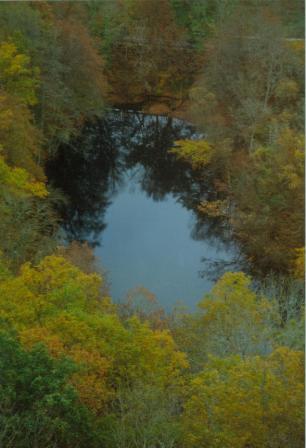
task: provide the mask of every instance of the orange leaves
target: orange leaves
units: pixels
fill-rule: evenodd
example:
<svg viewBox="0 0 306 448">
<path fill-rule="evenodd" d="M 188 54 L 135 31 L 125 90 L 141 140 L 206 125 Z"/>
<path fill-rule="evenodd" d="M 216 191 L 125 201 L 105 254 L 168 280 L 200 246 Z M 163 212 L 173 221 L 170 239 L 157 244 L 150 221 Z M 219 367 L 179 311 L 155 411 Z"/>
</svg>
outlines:
<svg viewBox="0 0 306 448">
<path fill-rule="evenodd" d="M 80 366 L 80 372 L 73 375 L 72 382 L 78 390 L 81 401 L 96 413 L 103 412 L 113 393 L 108 384 L 108 371 L 111 363 L 96 350 L 85 349 L 80 346 L 76 346 L 69 352 L 69 356 Z"/>
<path fill-rule="evenodd" d="M 103 345 L 98 339 L 94 326 L 90 324 L 89 318 L 92 311 L 102 312 L 104 304 L 99 302 L 99 288 L 102 280 L 95 274 L 87 275 L 61 257 L 50 256 L 45 258 L 37 267 L 33 267 L 29 264 L 24 265 L 21 270 L 20 276 L 6 280 L 0 283 L 0 303 L 1 315 L 5 319 L 19 331 L 21 340 L 25 345 L 30 347 L 39 341 L 45 343 L 52 355 L 58 357 L 64 355 L 68 356 L 84 366 L 75 381 L 80 387 L 81 395 L 85 402 L 89 401 L 92 389 L 103 390 L 101 397 L 93 396 L 91 400 L 95 400 L 94 409 L 98 408 L 98 402 L 105 403 L 106 373 L 109 363 L 98 350 Z M 86 396 L 86 382 L 92 384 Z"/>
<path fill-rule="evenodd" d="M 78 370 L 72 377 L 71 381 L 78 391 L 81 401 L 96 413 L 103 411 L 112 394 L 112 390 L 108 386 L 108 371 L 111 363 L 95 349 L 85 348 L 89 339 L 85 339 L 92 336 L 88 333 L 83 335 L 83 340 L 79 340 L 79 344 L 76 337 L 73 344 L 69 344 L 63 336 L 63 332 L 55 332 L 51 325 L 51 328 L 41 327 L 34 327 L 20 332 L 20 340 L 26 347 L 31 348 L 38 343 L 42 343 L 46 345 L 50 354 L 54 357 L 58 358 L 64 356 L 68 356 L 79 366 Z M 83 330 L 76 326 L 75 331 Z"/>
<path fill-rule="evenodd" d="M 100 379 L 100 373 L 93 373 L 82 372 L 73 375 L 72 382 L 78 392 L 81 401 L 84 404 L 97 415 L 101 415 L 101 413 L 105 413 L 108 404 L 111 398 L 113 398 L 113 391 L 109 387 L 105 379 Z"/>
<path fill-rule="evenodd" d="M 206 216 L 215 217 L 224 216 L 224 217 L 228 215 L 228 201 L 224 200 L 217 200 L 215 201 L 203 201 L 199 204 L 198 209 L 201 213 L 208 215 Z"/>
<path fill-rule="evenodd" d="M 74 114 L 79 111 L 79 119 L 90 116 L 95 112 L 99 113 L 103 108 L 104 102 L 104 98 L 107 88 L 107 83 L 104 74 L 104 62 L 96 47 L 95 42 L 86 28 L 81 22 L 73 18 L 67 19 L 65 16 L 65 20 L 55 20 L 54 24 L 57 30 L 59 38 L 59 44 L 62 50 L 61 61 L 65 66 L 68 73 L 65 82 L 72 95 L 72 100 L 76 106 L 76 110 L 70 112 Z"/>
<path fill-rule="evenodd" d="M 33 327 L 26 329 L 22 330 L 19 334 L 20 340 L 25 347 L 30 348 L 39 343 L 43 343 L 47 348 L 50 354 L 54 357 L 60 357 L 65 354 L 65 350 L 64 345 L 59 336 L 51 333 L 47 328 L 43 327 Z"/>
<path fill-rule="evenodd" d="M 82 401 L 96 413 L 103 413 L 114 392 L 114 388 L 120 384 L 131 384 L 138 381 L 151 382 L 162 387 L 178 383 L 181 370 L 188 366 L 185 355 L 178 351 L 169 331 L 154 331 L 134 316 L 123 325 L 116 314 L 108 299 L 104 300 L 100 295 L 100 288 L 103 281 L 96 273 L 86 274 L 60 256 L 47 256 L 35 267 L 25 263 L 18 277 L 9 277 L 0 282 L 0 316 L 19 332 L 21 341 L 29 348 L 39 342 L 43 342 L 53 356 L 57 357 L 65 355 L 73 359 L 81 369 L 73 376 L 73 382 L 79 393 Z"/>
</svg>

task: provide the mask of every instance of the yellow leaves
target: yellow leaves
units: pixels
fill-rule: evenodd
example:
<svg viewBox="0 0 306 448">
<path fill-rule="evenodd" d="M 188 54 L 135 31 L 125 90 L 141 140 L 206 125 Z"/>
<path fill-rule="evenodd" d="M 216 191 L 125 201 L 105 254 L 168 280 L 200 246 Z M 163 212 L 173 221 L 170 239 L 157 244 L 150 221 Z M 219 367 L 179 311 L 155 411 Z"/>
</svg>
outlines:
<svg viewBox="0 0 306 448">
<path fill-rule="evenodd" d="M 94 316 L 90 322 L 90 311 L 102 312 L 103 306 L 99 300 L 99 291 L 101 284 L 101 279 L 95 274 L 85 274 L 61 257 L 49 256 L 42 260 L 36 268 L 28 264 L 23 266 L 18 277 L 9 279 L 0 283 L 0 316 L 13 326 L 19 332 L 21 341 L 29 348 L 39 341 L 45 343 L 52 355 L 57 357 L 65 355 L 70 357 L 82 366 L 82 370 L 72 378 L 80 393 L 81 399 L 95 411 L 100 412 L 109 396 L 107 392 L 106 381 L 107 373 L 110 362 L 101 352 L 106 343 L 98 337 Z M 100 327 L 103 322 L 101 315 L 100 320 Z"/>
<path fill-rule="evenodd" d="M 250 287 L 250 278 L 241 272 L 235 273 L 227 272 L 215 285 L 209 295 L 208 293 L 199 304 L 202 311 L 201 324 L 203 328 L 203 343 L 206 347 L 207 353 L 212 353 L 221 356 L 227 356 L 235 353 L 243 356 L 247 356 L 251 354 L 264 353 L 269 350 L 271 346 L 269 329 L 271 322 L 278 322 L 278 317 L 272 303 L 263 298 L 257 297 Z"/>
<path fill-rule="evenodd" d="M 254 162 L 260 163 L 261 161 L 265 161 L 269 155 L 269 149 L 265 147 L 260 146 L 252 153 L 251 157 Z"/>
<path fill-rule="evenodd" d="M 262 194 L 266 191 L 266 196 L 269 197 L 269 191 L 278 188 L 284 188 L 286 182 L 288 190 L 298 190 L 303 186 L 304 170 L 304 136 L 286 127 L 282 131 L 279 135 L 278 139 L 274 145 L 270 146 L 258 147 L 251 157 L 251 162 L 253 163 L 254 177 L 256 175 L 258 179 L 256 185 L 262 187 Z M 285 201 L 285 192 L 277 192 L 283 195 Z M 259 197 L 259 192 L 257 192 Z"/>
<path fill-rule="evenodd" d="M 239 176 L 240 181 L 233 185 L 233 196 L 236 207 L 231 217 L 235 233 L 244 245 L 244 250 L 249 258 L 264 272 L 268 269 L 290 272 L 292 262 L 292 249 L 303 244 L 304 176 L 304 136 L 290 128 L 284 127 L 280 132 L 276 141 L 269 146 L 260 146 L 250 157 L 248 170 Z"/>
<path fill-rule="evenodd" d="M 198 84 L 194 84 L 196 85 L 190 89 L 189 94 L 190 99 L 194 102 L 200 105 L 205 105 L 214 104 L 216 101 L 216 95 L 212 92 L 208 91 L 207 88 L 202 86 Z"/>
<path fill-rule="evenodd" d="M 3 155 L 7 163 L 11 166 L 21 167 L 27 171 L 36 179 L 43 181 L 45 178 L 42 167 L 38 162 L 43 160 L 43 152 L 41 147 L 42 141 L 42 134 L 34 124 L 32 114 L 27 105 L 23 103 L 14 95 L 2 90 L 3 86 L 0 90 L 0 143 L 3 148 Z"/>
<path fill-rule="evenodd" d="M 43 343 L 47 348 L 50 354 L 55 357 L 60 357 L 65 354 L 65 350 L 63 342 L 58 335 L 52 334 L 47 328 L 43 327 L 37 327 L 33 326 L 35 327 L 25 329 L 20 331 L 19 335 L 21 343 L 26 347 L 31 349 L 35 345 L 38 343 Z"/>
<path fill-rule="evenodd" d="M 35 196 L 41 198 L 48 196 L 48 192 L 44 183 L 35 181 L 33 180 L 27 171 L 21 168 L 12 168 L 7 165 L 2 157 L 0 155 L 0 190 L 4 188 L 7 189 L 18 196 Z"/>
<path fill-rule="evenodd" d="M 9 129 L 13 120 L 14 120 L 14 114 L 12 109 L 5 107 L 1 107 L 0 112 L 0 129 L 1 131 Z M 7 95 L 3 94 L 0 94 L 0 105 L 3 106 L 7 101 Z"/>
<path fill-rule="evenodd" d="M 148 378 L 155 384 L 170 384 L 175 385 L 178 379 L 180 371 L 188 366 L 185 355 L 177 350 L 176 346 L 172 337 L 168 331 L 154 331 L 146 324 L 141 323 L 137 317 L 132 317 L 127 322 L 127 327 L 128 331 L 123 337 L 119 346 L 116 354 L 118 361 L 120 360 L 120 375 L 126 375 L 128 370 L 128 376 L 137 381 L 141 378 Z"/>
<path fill-rule="evenodd" d="M 292 79 L 284 79 L 279 81 L 275 89 L 275 92 L 276 96 L 287 101 L 291 99 L 295 99 L 299 95 L 300 89 L 298 83 Z"/>
<path fill-rule="evenodd" d="M 38 342 L 44 342 L 51 354 L 56 357 L 65 355 L 71 358 L 79 365 L 81 370 L 74 375 L 72 380 L 77 389 L 83 402 L 98 414 L 104 411 L 113 393 L 113 386 L 124 383 L 131 384 L 138 381 L 151 382 L 162 387 L 169 385 L 176 387 L 180 381 L 180 371 L 188 366 L 185 355 L 178 351 L 171 335 L 166 331 L 153 331 L 148 325 L 141 322 L 137 317 L 133 317 L 123 324 L 114 312 L 115 308 L 102 298 L 100 292 L 103 280 L 95 273 L 86 274 L 63 258 L 54 255 L 46 257 L 36 266 L 28 264 L 23 265 L 19 276 L 4 278 L 0 283 L 0 317 L 18 332 L 22 343 L 29 348 Z"/>
<path fill-rule="evenodd" d="M 214 155 L 214 149 L 212 145 L 205 140 L 179 140 L 175 142 L 176 146 L 169 151 L 174 154 L 179 158 L 185 160 L 191 164 L 194 169 L 202 168 L 208 165 L 211 161 Z"/>
<path fill-rule="evenodd" d="M 298 382 L 303 380 L 304 374 L 304 359 L 302 351 L 295 351 L 291 350 L 287 347 L 278 347 L 269 357 L 269 361 L 271 366 L 276 374 L 286 377 L 293 383 Z"/>
<path fill-rule="evenodd" d="M 228 201 L 224 200 L 218 200 L 214 201 L 203 201 L 199 203 L 198 209 L 201 213 L 211 217 L 227 216 L 228 214 Z"/>
<path fill-rule="evenodd" d="M 303 248 L 299 248 L 295 249 L 295 258 L 294 262 L 293 273 L 294 277 L 298 279 L 303 281 L 305 277 L 305 247 L 301 247 Z"/>
<path fill-rule="evenodd" d="M 62 257 L 53 256 L 49 256 L 44 258 L 36 268 L 26 263 L 22 268 L 21 273 L 22 278 L 27 285 L 29 289 L 35 293 L 51 294 L 55 301 L 56 299 L 55 290 L 59 291 L 65 289 L 69 285 L 74 291 L 75 300 L 77 296 L 83 302 L 83 306 L 91 305 L 95 305 L 99 295 L 99 289 L 103 280 L 96 274 L 85 274 Z M 92 298 L 92 303 L 89 302 Z"/>
<path fill-rule="evenodd" d="M 294 154 L 296 151 L 304 153 L 305 142 L 305 138 L 304 135 L 293 130 L 287 127 L 285 128 L 284 128 L 280 134 L 277 142 L 280 147 L 284 150 L 285 150 L 290 154 Z"/>
<path fill-rule="evenodd" d="M 25 104 L 30 105 L 34 105 L 37 101 L 35 93 L 35 90 L 38 85 L 38 68 L 34 69 L 30 68 L 30 59 L 27 55 L 19 53 L 14 43 L 10 42 L 2 42 L 0 45 L 0 81 L 2 88 L 3 86 L 8 93 L 15 95 Z"/>
<path fill-rule="evenodd" d="M 249 286 L 250 288 L 251 281 L 250 277 L 241 272 L 231 273 L 233 272 L 226 272 L 222 277 L 214 286 L 212 290 L 212 294 L 216 300 L 227 300 L 225 301 L 232 300 L 238 301 L 243 298 L 246 299 L 245 295 L 247 294 L 247 298 L 252 302 L 254 302 L 256 297 L 254 293 L 250 291 Z"/>
<path fill-rule="evenodd" d="M 65 312 L 58 313 L 52 318 L 51 316 L 45 323 L 46 327 L 53 333 L 59 336 L 60 339 L 63 343 L 66 349 L 70 351 L 75 344 L 85 346 L 94 342 L 94 333 L 88 324 L 81 318 L 73 313 Z"/>
<path fill-rule="evenodd" d="M 48 192 L 44 183 L 36 181 L 31 181 L 33 182 L 28 182 L 26 187 L 25 189 L 32 195 L 41 198 L 45 198 L 48 194 Z"/>
<path fill-rule="evenodd" d="M 189 366 L 186 355 L 176 349 L 175 343 L 172 337 L 168 331 L 157 331 L 152 335 L 153 341 L 157 341 L 156 359 L 160 358 L 160 365 L 162 369 L 164 365 L 165 373 L 167 380 L 172 379 L 179 374 L 182 369 L 187 369 Z"/>
<path fill-rule="evenodd" d="M 294 39 L 292 40 L 286 42 L 286 43 L 288 47 L 292 49 L 295 54 L 300 58 L 302 66 L 304 62 L 305 50 L 305 44 L 304 40 L 300 39 Z"/>
<path fill-rule="evenodd" d="M 303 184 L 303 180 L 298 174 L 294 172 L 295 167 L 292 165 L 287 165 L 283 167 L 283 173 L 286 178 L 288 184 L 288 188 L 291 190 L 295 190 L 302 186 Z"/>
<path fill-rule="evenodd" d="M 303 354 L 286 348 L 280 348 L 267 357 L 255 357 L 244 359 L 237 357 L 231 357 L 227 359 L 210 358 L 205 370 L 192 381 L 190 391 L 190 397 L 186 404 L 183 420 L 185 431 L 185 447 L 208 446 L 212 448 L 244 448 L 249 443 L 255 448 L 276 448 L 281 445 L 281 440 L 302 440 L 303 433 Z"/>
<path fill-rule="evenodd" d="M 80 338 L 84 340 L 86 336 L 86 325 L 81 318 L 68 313 L 84 312 L 91 310 L 103 310 L 103 304 L 99 300 L 99 288 L 102 280 L 95 274 L 87 275 L 83 273 L 63 259 L 59 257 L 50 256 L 45 258 L 36 268 L 26 263 L 22 268 L 19 276 L 0 283 L 0 300 L 1 310 L 6 318 L 20 328 L 24 328 L 38 324 L 51 329 L 51 320 L 57 329 L 52 332 L 60 334 L 60 328 L 63 333 L 62 339 L 73 343 Z"/>
<path fill-rule="evenodd" d="M 280 149 L 279 153 L 274 157 L 279 157 L 277 162 L 280 166 L 280 175 L 285 179 L 290 190 L 294 190 L 303 189 L 304 179 L 304 161 L 305 157 L 304 148 L 305 142 L 303 134 L 294 133 L 291 129 L 285 128 L 279 136 L 278 143 Z"/>
<path fill-rule="evenodd" d="M 34 324 L 37 319 L 37 309 L 38 305 L 34 295 L 30 292 L 19 278 L 11 278 L 0 282 L 0 314 L 1 318 L 7 321 L 16 328 L 21 329 Z"/>
<path fill-rule="evenodd" d="M 11 74 L 18 73 L 23 70 L 23 66 L 29 63 L 29 59 L 26 55 L 16 54 L 17 52 L 16 46 L 13 43 L 5 42 L 0 45 L 0 53 L 1 67 L 4 74 Z"/>
</svg>

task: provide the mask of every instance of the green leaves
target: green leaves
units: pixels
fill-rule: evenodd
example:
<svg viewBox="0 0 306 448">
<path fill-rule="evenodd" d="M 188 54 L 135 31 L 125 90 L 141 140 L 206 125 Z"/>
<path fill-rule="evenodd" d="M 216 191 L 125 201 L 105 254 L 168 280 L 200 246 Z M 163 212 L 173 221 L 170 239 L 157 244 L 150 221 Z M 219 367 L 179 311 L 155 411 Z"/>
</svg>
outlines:
<svg viewBox="0 0 306 448">
<path fill-rule="evenodd" d="M 42 345 L 38 346 L 27 352 L 22 348 L 15 338 L 7 334 L 0 333 L 0 398 L 1 404 L 0 427 L 0 442 L 8 448 L 29 448 L 36 447 L 71 446 L 82 447 L 92 442 L 90 413 L 79 403 L 77 394 L 73 387 L 68 384 L 68 380 L 76 369 L 75 365 L 67 359 L 57 360 L 51 359 Z"/>
</svg>

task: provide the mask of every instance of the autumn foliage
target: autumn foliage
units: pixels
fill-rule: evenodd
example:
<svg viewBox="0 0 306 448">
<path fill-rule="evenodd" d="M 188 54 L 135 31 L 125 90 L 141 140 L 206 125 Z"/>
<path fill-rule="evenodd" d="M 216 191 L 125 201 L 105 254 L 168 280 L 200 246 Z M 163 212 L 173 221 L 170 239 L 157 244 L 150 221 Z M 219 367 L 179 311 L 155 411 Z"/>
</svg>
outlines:
<svg viewBox="0 0 306 448">
<path fill-rule="evenodd" d="M 303 286 L 304 276 L 304 146 L 302 117 L 303 67 L 303 45 L 300 38 L 288 38 L 290 32 L 299 35 L 300 1 L 238 2 L 160 0 L 156 1 L 128 0 L 109 2 L 1 2 L 0 7 L 0 447 L 11 448 L 300 448 L 304 446 Z M 188 97 L 188 114 L 205 135 L 196 140 L 178 140 L 170 153 L 190 166 L 191 184 L 204 193 L 193 208 L 199 219 L 220 219 L 241 247 L 245 268 L 254 278 L 243 272 L 225 272 L 199 302 L 197 310 L 191 313 L 179 309 L 167 314 L 146 286 L 130 290 L 125 303 L 115 304 L 110 296 L 107 275 L 98 264 L 89 245 L 83 241 L 64 244 L 57 209 L 59 203 L 68 206 L 62 193 L 49 186 L 44 164 L 77 134 L 87 120 L 97 119 L 103 114 L 106 99 L 151 105 L 155 98 L 176 98 L 180 103 Z M 85 162 L 88 147 L 80 148 Z"/>
</svg>

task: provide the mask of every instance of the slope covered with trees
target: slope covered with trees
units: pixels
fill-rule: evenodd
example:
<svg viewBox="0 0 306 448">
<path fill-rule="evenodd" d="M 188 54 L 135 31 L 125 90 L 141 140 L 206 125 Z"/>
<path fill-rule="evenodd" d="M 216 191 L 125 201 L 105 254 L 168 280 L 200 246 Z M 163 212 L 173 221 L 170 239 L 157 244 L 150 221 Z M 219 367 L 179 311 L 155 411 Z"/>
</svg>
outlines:
<svg viewBox="0 0 306 448">
<path fill-rule="evenodd" d="M 304 446 L 304 317 L 303 294 L 304 269 L 303 166 L 303 49 L 300 1 L 241 1 L 127 0 L 123 1 L 59 2 L 1 2 L 0 9 L 0 232 L 0 446 L 11 448 L 175 448 L 300 448 Z M 88 245 L 78 242 L 62 247 L 58 206 L 66 207 L 64 194 L 48 185 L 44 164 L 77 136 L 85 123 L 101 116 L 109 103 L 149 104 L 169 98 L 171 108 L 186 100 L 185 112 L 205 135 L 205 140 L 179 141 L 171 152 L 188 163 L 197 178 L 213 185 L 213 195 L 204 195 L 196 206 L 203 219 L 208 215 L 230 223 L 234 238 L 241 242 L 248 273 L 227 271 L 201 300 L 194 314 L 177 307 L 170 315 L 159 308 L 145 289 L 140 292 L 149 302 L 141 307 L 130 296 L 125 304 L 114 304 L 109 294 L 106 275 L 101 271 Z M 87 146 L 79 149 L 85 167 Z"/>
</svg>

